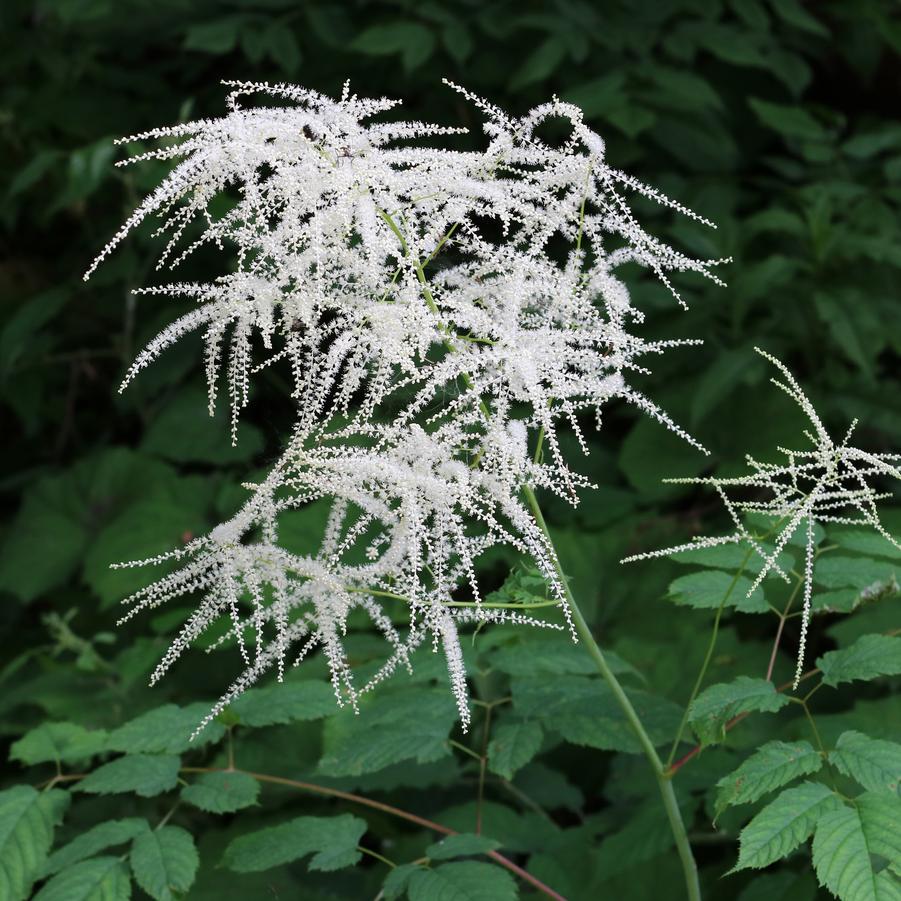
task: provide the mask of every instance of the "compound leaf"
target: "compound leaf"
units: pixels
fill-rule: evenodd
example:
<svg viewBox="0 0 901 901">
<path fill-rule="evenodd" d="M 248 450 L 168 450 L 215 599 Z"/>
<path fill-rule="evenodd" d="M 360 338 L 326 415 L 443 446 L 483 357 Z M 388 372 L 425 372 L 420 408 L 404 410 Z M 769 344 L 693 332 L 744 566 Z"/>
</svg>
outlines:
<svg viewBox="0 0 901 901">
<path fill-rule="evenodd" d="M 108 735 L 104 730 L 89 730 L 77 724 L 65 722 L 45 723 L 31 730 L 11 746 L 10 757 L 27 765 L 34 765 L 48 762 L 67 763 L 88 758 L 105 749 Z"/>
<path fill-rule="evenodd" d="M 498 728 L 488 746 L 488 769 L 510 780 L 516 772 L 533 758 L 541 747 L 543 732 L 539 723 L 534 720 L 504 722 Z"/>
<path fill-rule="evenodd" d="M 823 814 L 841 807 L 841 803 L 831 789 L 821 783 L 805 782 L 798 786 L 785 790 L 755 816 L 741 832 L 739 859 L 732 871 L 748 868 L 761 868 L 789 854 L 809 837 Z"/>
<path fill-rule="evenodd" d="M 131 880 L 127 867 L 117 857 L 103 856 L 79 862 L 57 874 L 45 884 L 35 897 L 33 901 L 128 901 L 131 896 Z"/>
<path fill-rule="evenodd" d="M 823 682 L 828 685 L 833 686 L 857 680 L 870 680 L 881 676 L 901 674 L 901 636 L 871 634 L 860 637 L 849 647 L 827 653 L 817 660 L 817 665 L 822 672 Z"/>
<path fill-rule="evenodd" d="M 823 761 L 821 755 L 806 741 L 792 742 L 772 741 L 762 746 L 733 772 L 719 780 L 717 786 L 716 811 L 717 815 L 730 806 L 755 801 L 769 792 L 781 787 L 800 776 L 815 773 L 821 768 Z"/>
<path fill-rule="evenodd" d="M 497 849 L 501 844 L 497 841 L 480 834 L 468 833 L 458 833 L 446 837 L 426 848 L 426 855 L 431 859 L 440 860 L 484 854 L 488 851 Z"/>
<path fill-rule="evenodd" d="M 348 814 L 332 817 L 300 817 L 274 827 L 263 829 L 234 839 L 227 847 L 223 859 L 223 865 L 236 872 L 256 872 L 283 865 L 313 853 L 308 869 L 330 871 L 356 864 L 362 856 L 357 848 L 368 826 L 362 819 Z"/>
<path fill-rule="evenodd" d="M 198 702 L 185 707 L 169 704 L 151 710 L 122 725 L 110 734 L 108 742 L 109 749 L 126 753 L 177 754 L 221 739 L 225 731 L 224 727 L 216 721 L 208 723 L 192 741 L 192 736 L 213 705 L 202 702 Z"/>
<path fill-rule="evenodd" d="M 250 775 L 240 772 L 214 772 L 200 775 L 197 780 L 183 789 L 181 795 L 182 799 L 196 807 L 207 812 L 220 814 L 231 813 L 256 803 L 259 793 L 259 783 Z"/>
<path fill-rule="evenodd" d="M 317 719 L 336 713 L 337 703 L 333 687 L 327 681 L 307 681 L 278 683 L 264 688 L 247 690 L 230 704 L 229 710 L 238 715 L 243 726 L 258 727 Z"/>
<path fill-rule="evenodd" d="M 881 855 L 897 866 L 901 860 L 901 841 L 897 827 L 901 819 L 901 801 L 882 795 L 864 795 L 851 806 L 842 805 L 823 814 L 817 823 L 813 843 L 813 862 L 820 883 L 843 901 L 887 901 L 897 897 L 898 886 L 888 869 L 876 874 L 870 854 Z"/>
<path fill-rule="evenodd" d="M 883 792 L 897 796 L 901 785 L 901 745 L 894 742 L 872 738 L 856 731 L 843 732 L 839 738 L 835 750 L 830 752 L 829 759 L 843 773 L 853 778 L 866 789 L 873 792 Z"/>
<path fill-rule="evenodd" d="M 192 836 L 185 830 L 179 827 L 167 825 L 155 830 L 144 832 L 135 839 L 130 856 L 130 860 L 135 879 L 142 889 L 158 901 L 173 901 L 175 893 L 186 893 L 193 883 L 199 863 L 198 854 Z"/>
<path fill-rule="evenodd" d="M 0 898 L 18 901 L 29 896 L 33 882 L 39 875 L 53 838 L 54 829 L 61 819 L 69 800 L 68 793 L 55 789 L 48 792 L 39 792 L 30 786 L 19 785 L 0 793 Z"/>
<path fill-rule="evenodd" d="M 107 848 L 128 842 L 145 831 L 149 831 L 150 827 L 146 819 L 139 818 L 126 818 L 126 819 L 106 821 L 95 826 L 77 837 L 51 855 L 43 869 L 43 875 L 54 874 Z"/>
<path fill-rule="evenodd" d="M 738 714 L 749 712 L 776 712 L 790 702 L 786 696 L 777 692 L 772 682 L 763 679 L 739 676 L 733 682 L 716 684 L 707 688 L 696 697 L 689 709 L 689 722 L 703 745 L 711 744 L 724 740 L 726 723 Z"/>
<path fill-rule="evenodd" d="M 487 863 L 472 861 L 460 861 L 441 865 L 433 869 L 420 869 L 410 875 L 408 886 L 409 901 L 516 901 L 518 894 L 516 883 L 505 870 Z"/>
<path fill-rule="evenodd" d="M 116 759 L 98 768 L 79 783 L 74 790 L 97 794 L 104 794 L 134 792 L 142 797 L 150 797 L 173 789 L 177 783 L 180 761 L 178 756 L 135 754 Z"/>
</svg>

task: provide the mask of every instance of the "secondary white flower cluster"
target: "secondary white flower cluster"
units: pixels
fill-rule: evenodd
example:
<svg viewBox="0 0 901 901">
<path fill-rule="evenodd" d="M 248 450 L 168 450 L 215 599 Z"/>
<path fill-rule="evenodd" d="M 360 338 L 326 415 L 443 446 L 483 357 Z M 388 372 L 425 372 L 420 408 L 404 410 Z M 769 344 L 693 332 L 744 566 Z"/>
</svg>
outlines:
<svg viewBox="0 0 901 901">
<path fill-rule="evenodd" d="M 802 674 L 810 616 L 815 558 L 815 526 L 819 523 L 869 526 L 901 551 L 901 545 L 881 524 L 876 503 L 892 495 L 878 492 L 868 480 L 879 478 L 901 479 L 900 454 L 874 454 L 848 445 L 857 421 L 853 422 L 840 443 L 831 438 L 809 399 L 786 366 L 763 350 L 756 348 L 757 352 L 780 370 L 785 380 L 770 380 L 795 401 L 810 422 L 811 428 L 803 432 L 814 446 L 808 450 L 778 449 L 788 458 L 785 464 L 761 463 L 750 456 L 745 457 L 752 472 L 742 477 L 671 479 L 667 482 L 710 485 L 718 492 L 735 526 L 735 531 L 724 536 L 696 538 L 690 543 L 624 558 L 628 562 L 726 544 L 745 544 L 762 559 L 762 565 L 746 594 L 749 598 L 771 572 L 789 582 L 787 574 L 779 567 L 778 558 L 794 535 L 801 529 L 805 548 L 802 622 L 794 683 L 796 688 Z M 775 535 L 772 546 L 764 546 L 747 529 L 742 518 L 743 514 L 759 514 L 773 522 Z M 733 492 L 743 490 L 746 497 L 734 496 Z"/>
<path fill-rule="evenodd" d="M 88 275 L 135 226 L 158 214 L 168 241 L 159 264 L 175 265 L 201 247 L 218 248 L 227 258 L 226 274 L 206 283 L 175 282 L 141 289 L 139 293 L 189 299 L 197 305 L 161 332 L 137 357 L 122 385 L 190 330 L 204 332 L 210 408 L 216 401 L 219 372 L 224 357 L 235 439 L 239 412 L 250 400 L 250 378 L 259 367 L 283 363 L 292 371 L 298 426 L 284 455 L 236 518 L 168 556 L 183 567 L 131 598 L 137 610 L 194 590 L 204 596 L 154 676 L 163 674 L 184 649 L 224 617 L 246 660 L 246 669 L 221 702 L 226 703 L 273 664 L 281 672 L 292 646 L 296 663 L 316 644 L 326 649 L 339 701 L 357 697 L 341 641 L 351 610 L 364 609 L 394 650 L 373 683 L 396 668 L 428 634 L 444 649 L 464 725 L 469 718 L 457 624 L 530 617 L 483 603 L 475 573 L 477 557 L 493 545 L 508 544 L 535 562 L 568 617 L 552 545 L 520 496 L 524 486 L 547 488 L 574 502 L 584 480 L 569 469 L 556 434 L 560 422 L 572 426 L 584 446 L 581 417 L 620 397 L 692 440 L 628 382 L 646 358 L 687 341 L 647 341 L 630 332 L 644 321 L 615 270 L 627 261 L 648 268 L 669 287 L 672 271 L 694 271 L 717 282 L 712 261 L 693 260 L 645 233 L 632 214 L 626 194 L 636 192 L 697 219 L 701 218 L 606 163 L 604 142 L 584 125 L 579 109 L 556 100 L 516 120 L 460 89 L 486 115 L 487 148 L 470 152 L 434 146 L 458 128 L 374 119 L 396 103 L 358 98 L 346 86 L 339 101 L 293 86 L 233 83 L 226 117 L 153 130 L 124 140 L 161 142 L 124 163 L 147 159 L 177 161 L 169 175 L 143 202 L 93 264 Z M 321 546 L 301 557 L 278 544 L 278 515 L 325 497 L 334 502 Z M 562 144 L 551 144 L 536 133 L 555 119 L 567 132 Z M 272 106 L 245 105 L 245 97 L 268 94 Z M 406 611 L 406 638 L 396 628 L 398 606 Z"/>
</svg>

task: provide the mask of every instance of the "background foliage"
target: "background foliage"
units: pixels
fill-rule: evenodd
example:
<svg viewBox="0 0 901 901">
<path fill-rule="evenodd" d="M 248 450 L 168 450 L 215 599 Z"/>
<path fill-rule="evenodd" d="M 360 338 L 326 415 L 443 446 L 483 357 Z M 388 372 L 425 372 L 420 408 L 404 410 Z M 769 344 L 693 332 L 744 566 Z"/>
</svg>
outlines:
<svg viewBox="0 0 901 901">
<path fill-rule="evenodd" d="M 449 77 L 518 114 L 554 93 L 580 104 L 607 142 L 609 159 L 719 223 L 716 233 L 647 208 L 648 229 L 699 255 L 732 256 L 725 290 L 692 280 L 679 287 L 692 310 L 681 312 L 661 287 L 635 276 L 656 333 L 704 338 L 704 348 L 672 352 L 646 381 L 646 389 L 715 453 L 705 459 L 649 421 L 614 411 L 581 468 L 601 486 L 576 510 L 551 504 L 549 517 L 572 583 L 661 744 L 672 741 L 706 649 L 711 619 L 739 563 L 728 559 L 617 565 L 618 558 L 717 527 L 716 499 L 659 482 L 662 476 L 733 471 L 746 452 L 765 456 L 777 444 L 797 445 L 800 416 L 768 383 L 756 343 L 790 364 L 836 433 L 860 417 L 859 446 L 891 451 L 901 440 L 901 219 L 901 124 L 897 120 L 901 23 L 890 0 L 802 3 L 798 0 L 334 2 L 283 0 L 7 0 L 0 7 L 0 317 L 0 414 L 3 422 L 0 733 L 9 750 L 0 797 L 0 896 L 51 899 L 151 897 L 353 899 L 376 897 L 506 899 L 535 893 L 484 856 L 496 847 L 567 898 L 653 898 L 679 867 L 633 739 L 577 650 L 547 638 L 491 628 L 475 639 L 469 660 L 479 712 L 470 736 L 459 735 L 439 659 L 426 654 L 415 674 L 378 691 L 359 717 L 335 712 L 317 660 L 281 688 L 263 687 L 189 745 L 186 737 L 223 685 L 218 658 L 196 655 L 153 692 L 145 681 L 182 612 L 164 611 L 115 630 L 116 603 L 148 575 L 107 569 L 110 562 L 163 551 L 199 533 L 236 506 L 239 483 L 272 456 L 290 423 L 277 375 L 261 389 L 235 450 L 228 447 L 224 422 L 204 420 L 196 348 L 185 342 L 120 396 L 113 391 L 135 349 L 176 314 L 129 290 L 151 278 L 155 246 L 144 231 L 84 286 L 79 275 L 160 171 L 114 168 L 114 136 L 223 110 L 220 79 L 291 80 L 333 94 L 347 77 L 360 93 L 401 96 L 411 117 L 478 127 L 471 111 L 439 82 Z M 734 680 L 764 676 L 778 620 L 736 611 L 728 601 L 704 692 L 690 713 L 694 736 L 706 745 L 675 776 L 710 898 L 825 898 L 804 855 L 766 871 L 720 877 L 733 866 L 763 866 L 807 839 L 811 830 L 777 806 L 826 811 L 812 848 L 821 882 L 848 898 L 842 875 L 828 869 L 844 836 L 886 881 L 901 849 L 872 842 L 872 822 L 898 813 L 901 667 L 890 632 L 899 626 L 895 557 L 888 546 L 845 534 L 840 558 L 827 558 L 807 659 L 822 660 L 827 688 L 810 701 L 824 748 L 815 747 L 805 712 Z M 224 769 L 233 756 L 240 769 L 355 793 L 478 837 L 449 839 L 384 812 L 232 773 L 193 771 Z M 498 559 L 485 576 L 512 598 L 542 592 L 540 581 Z M 789 619 L 772 678 L 778 686 L 789 677 L 798 625 Z M 823 748 L 830 777 L 846 794 L 869 793 L 852 809 L 822 795 Z M 740 828 L 770 801 L 756 822 L 769 839 L 735 844 Z M 374 652 L 364 633 L 353 644 L 362 667 Z M 316 527 L 314 511 L 297 522 L 298 543 Z M 749 716 L 725 736 L 723 724 L 743 711 L 772 711 Z M 393 868 L 357 846 L 402 865 L 429 858 L 431 865 Z M 741 765 L 757 792 L 726 776 Z M 901 515 L 891 510 L 885 521 L 901 534 Z M 857 606 L 875 584 L 879 602 Z M 776 799 L 765 793 L 806 778 Z M 767 581 L 768 603 L 785 602 Z M 91 775 L 53 782 L 54 773 Z M 676 757 L 693 752 L 689 734 Z"/>
</svg>

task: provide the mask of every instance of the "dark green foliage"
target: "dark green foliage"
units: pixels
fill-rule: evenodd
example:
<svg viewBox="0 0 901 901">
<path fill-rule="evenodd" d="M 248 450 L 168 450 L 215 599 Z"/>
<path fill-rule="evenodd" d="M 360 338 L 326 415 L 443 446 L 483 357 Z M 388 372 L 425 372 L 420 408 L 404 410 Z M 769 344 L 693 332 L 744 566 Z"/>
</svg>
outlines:
<svg viewBox="0 0 901 901">
<path fill-rule="evenodd" d="M 165 572 L 163 567 L 111 570 L 108 564 L 177 548 L 232 512 L 291 424 L 283 374 L 268 370 L 233 449 L 224 415 L 206 419 L 197 346 L 176 347 L 120 396 L 114 390 L 137 347 L 177 315 L 174 308 L 128 292 L 153 278 L 155 246 L 144 231 L 86 286 L 80 274 L 160 171 L 114 167 L 113 137 L 223 110 L 220 78 L 293 80 L 333 93 L 347 77 L 360 93 L 403 97 L 410 116 L 474 129 L 459 145 L 481 141 L 478 119 L 439 79 L 449 77 L 517 114 L 555 94 L 578 103 L 606 141 L 609 159 L 719 223 L 713 232 L 638 203 L 648 231 L 695 254 L 734 259 L 720 270 L 729 288 L 678 278 L 688 313 L 636 269 L 627 279 L 650 313 L 648 336 L 704 338 L 704 347 L 671 351 L 640 384 L 713 452 L 707 459 L 650 421 L 613 408 L 578 467 L 600 486 L 575 509 L 549 501 L 548 517 L 566 572 L 670 771 L 696 849 L 706 899 L 748 901 L 896 901 L 901 897 L 900 552 L 880 536 L 841 524 L 820 535 L 807 663 L 820 669 L 790 691 L 799 621 L 789 616 L 770 664 L 776 631 L 792 590 L 773 577 L 745 597 L 761 561 L 730 545 L 621 567 L 619 558 L 731 527 L 699 493 L 661 477 L 738 473 L 745 453 L 767 460 L 777 445 L 800 447 L 798 413 L 769 386 L 755 343 L 790 363 L 835 435 L 859 416 L 860 446 L 889 452 L 901 446 L 901 127 L 897 122 L 901 29 L 891 1 L 707 0 L 576 2 L 396 2 L 8 0 L 0 4 L 0 414 L 3 424 L 0 727 L 8 751 L 0 800 L 0 898 L 48 901 L 257 898 L 507 901 L 540 893 L 486 854 L 497 851 L 570 900 L 678 898 L 679 860 L 634 736 L 585 652 L 564 634 L 488 627 L 467 644 L 475 722 L 461 735 L 440 655 L 417 654 L 415 671 L 378 687 L 355 714 L 337 708 L 320 659 L 247 693 L 191 739 L 238 660 L 235 648 L 189 656 L 152 692 L 145 682 L 191 606 L 164 608 L 116 629 L 120 600 Z M 546 598 L 542 579 L 512 560 L 492 558 L 483 572 L 496 603 L 536 603 Z M 321 527 L 323 510 L 311 507 L 291 522 L 290 540 L 303 550 Z M 375 669 L 379 654 L 364 632 L 349 642 L 356 667 Z M 782 569 L 803 568 L 800 533 L 778 556 Z M 694 703 L 688 707 L 717 614 L 720 629 Z M 883 520 L 901 535 L 901 513 L 889 497 Z M 208 277 L 201 255 L 181 277 Z M 445 838 L 422 818 L 462 834 Z"/>
</svg>

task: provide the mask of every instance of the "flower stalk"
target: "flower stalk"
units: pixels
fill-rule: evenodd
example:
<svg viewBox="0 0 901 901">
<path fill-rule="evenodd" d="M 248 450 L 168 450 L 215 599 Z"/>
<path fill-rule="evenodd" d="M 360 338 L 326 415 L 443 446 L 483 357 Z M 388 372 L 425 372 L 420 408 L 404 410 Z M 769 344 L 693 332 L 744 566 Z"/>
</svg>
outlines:
<svg viewBox="0 0 901 901">
<path fill-rule="evenodd" d="M 558 576 L 564 588 L 574 627 L 583 646 L 594 662 L 599 672 L 610 688 L 615 699 L 628 721 L 637 738 L 654 774 L 682 867 L 687 899 L 691 901 L 700 901 L 701 895 L 697 867 L 673 786 L 671 775 L 664 766 L 651 739 L 621 684 L 607 662 L 571 590 L 566 576 L 557 561 Z M 551 543 L 552 539 L 537 498 L 532 488 L 528 485 L 523 488 L 523 493 L 534 516 Z"/>
</svg>

